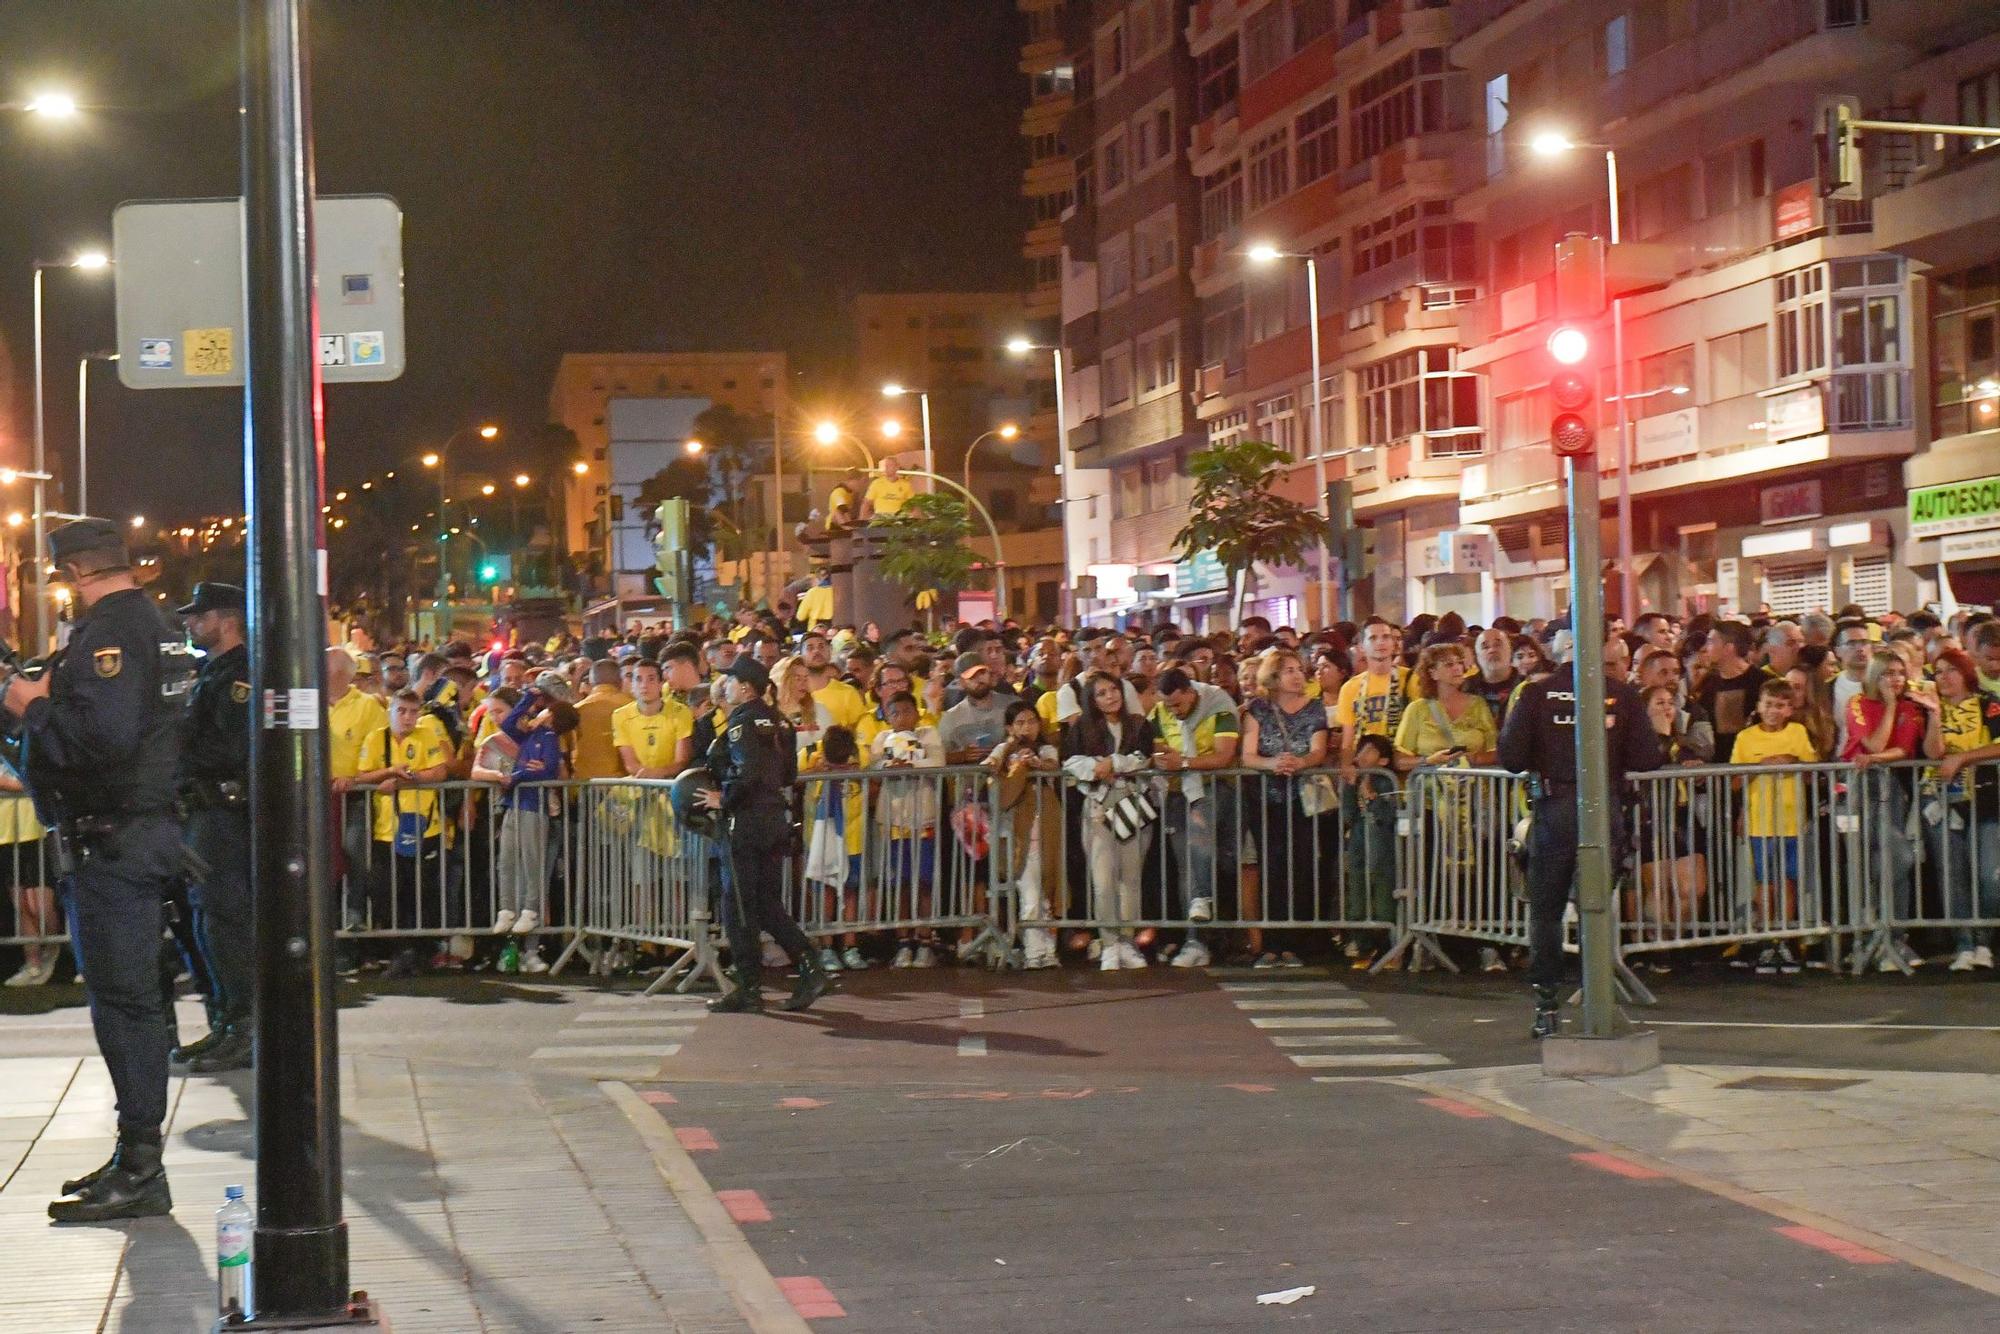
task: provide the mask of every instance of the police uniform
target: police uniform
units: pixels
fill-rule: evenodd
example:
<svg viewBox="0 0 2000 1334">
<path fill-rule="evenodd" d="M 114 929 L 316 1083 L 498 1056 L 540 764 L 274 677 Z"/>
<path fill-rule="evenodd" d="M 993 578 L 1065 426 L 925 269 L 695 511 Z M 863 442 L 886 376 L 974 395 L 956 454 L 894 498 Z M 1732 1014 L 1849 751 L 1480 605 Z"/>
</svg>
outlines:
<svg viewBox="0 0 2000 1334">
<path fill-rule="evenodd" d="M 1538 779 L 1526 856 L 1531 958 L 1529 976 L 1537 997 L 1537 1035 L 1543 1035 L 1544 1015 L 1552 1033 L 1564 965 L 1562 919 L 1573 890 L 1577 863 L 1576 703 L 1573 665 L 1565 664 L 1549 677 L 1526 685 L 1507 716 L 1498 744 L 1500 765 L 1513 771 L 1533 773 Z M 1659 768 L 1662 758 L 1639 691 L 1623 681 L 1606 681 L 1609 799 L 1617 801 L 1628 773 Z M 1614 807 L 1611 820 L 1614 842 L 1622 823 Z"/>
<path fill-rule="evenodd" d="M 709 1007 L 724 1012 L 762 1010 L 760 932 L 768 931 L 799 970 L 799 983 L 783 1008 L 803 1010 L 830 987 L 830 980 L 783 900 L 784 866 L 793 844 L 792 799 L 797 770 L 796 741 L 791 727 L 763 697 L 770 681 L 764 668 L 750 657 L 740 657 L 728 673 L 758 691 L 758 699 L 736 705 L 708 754 L 708 766 L 720 784 L 734 912 L 725 923 L 736 989 Z"/>
<path fill-rule="evenodd" d="M 205 659 L 190 693 L 179 782 L 185 840 L 199 864 L 190 895 L 196 938 L 214 986 L 210 1035 L 173 1053 L 197 1074 L 248 1067 L 255 968 L 254 917 L 251 878 L 248 782 L 251 684 L 248 645 L 240 643 Z M 196 585 L 191 600 L 176 610 L 185 618 L 213 611 L 245 612 L 245 591 L 234 585 L 207 581 Z"/>
<path fill-rule="evenodd" d="M 145 591 L 129 587 L 88 600 L 69 642 L 48 667 L 48 694 L 28 701 L 21 715 L 28 785 L 38 807 L 59 831 L 65 905 L 77 959 L 85 978 L 95 1036 L 117 1097 L 119 1146 L 110 1163 L 63 1188 L 81 1197 L 49 1205 L 56 1221 L 84 1222 L 167 1213 L 172 1204 L 160 1158 L 160 1137 L 167 1110 L 170 1013 L 157 982 L 164 897 L 181 868 L 181 844 L 173 807 L 183 682 L 175 679 L 163 649 L 181 638 Z M 62 526 L 48 539 L 52 562 L 79 570 L 79 580 L 121 571 L 130 563 L 119 528 L 107 520 L 83 519 Z"/>
</svg>

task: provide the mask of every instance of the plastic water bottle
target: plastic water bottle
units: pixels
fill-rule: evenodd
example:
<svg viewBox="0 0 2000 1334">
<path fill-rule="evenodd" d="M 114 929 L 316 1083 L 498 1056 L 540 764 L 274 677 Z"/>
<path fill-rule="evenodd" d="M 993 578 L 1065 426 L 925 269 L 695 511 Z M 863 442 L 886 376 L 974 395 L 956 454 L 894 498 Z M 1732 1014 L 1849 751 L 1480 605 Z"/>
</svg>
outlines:
<svg viewBox="0 0 2000 1334">
<path fill-rule="evenodd" d="M 249 1320 L 253 1315 L 251 1260 L 254 1214 L 245 1199 L 245 1188 L 239 1184 L 225 1187 L 225 1203 L 217 1212 L 218 1291 L 218 1313 L 225 1319 L 234 1316 Z"/>
</svg>

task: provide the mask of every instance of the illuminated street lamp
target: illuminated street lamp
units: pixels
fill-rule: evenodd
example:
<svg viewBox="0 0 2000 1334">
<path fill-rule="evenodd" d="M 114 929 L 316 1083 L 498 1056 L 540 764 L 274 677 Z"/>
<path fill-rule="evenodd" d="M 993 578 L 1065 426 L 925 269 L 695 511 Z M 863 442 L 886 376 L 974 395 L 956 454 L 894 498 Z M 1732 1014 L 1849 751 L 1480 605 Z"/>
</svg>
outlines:
<svg viewBox="0 0 2000 1334">
<path fill-rule="evenodd" d="M 434 468 L 439 466 L 441 462 L 441 456 L 435 452 L 427 452 L 419 459 L 423 467 Z"/>
<path fill-rule="evenodd" d="M 1015 336 L 1005 345 L 1008 352 L 1018 358 L 1024 358 L 1037 350 L 1050 352 L 1054 373 L 1054 391 L 1057 433 L 1056 472 L 1058 477 L 1063 576 L 1059 599 L 1061 616 L 1065 623 L 1072 623 L 1073 585 L 1069 532 L 1070 478 L 1062 348 L 1058 345 L 1039 345 L 1024 336 Z"/>
<path fill-rule="evenodd" d="M 573 474 L 577 476 L 583 476 L 588 474 L 590 470 L 588 463 L 582 460 L 578 460 L 573 463 L 572 468 Z"/>
<path fill-rule="evenodd" d="M 101 251 L 85 251 L 63 262 L 35 261 L 32 267 L 34 346 L 34 473 L 46 473 L 44 373 L 44 271 L 51 269 L 74 269 L 88 272 L 101 271 L 109 267 L 111 260 Z M 38 483 L 34 520 L 34 538 L 36 578 L 36 611 L 35 618 L 37 653 L 48 646 L 48 595 L 46 545 L 47 515 Z"/>
<path fill-rule="evenodd" d="M 971 482 L 971 462 L 978 445 L 990 438 L 997 437 L 1010 442 L 1018 438 L 1021 430 L 1017 424 L 1008 422 L 975 438 L 965 451 L 963 463 L 963 483 L 969 491 Z"/>
<path fill-rule="evenodd" d="M 531 479 L 529 475 L 525 473 L 519 473 L 514 477 L 513 482 L 517 488 L 525 488 L 531 484 Z"/>
<path fill-rule="evenodd" d="M 143 528 L 145 524 L 145 519 L 143 515 L 135 514 L 130 519 L 130 525 L 135 531 Z"/>
<path fill-rule="evenodd" d="M 899 419 L 889 418 L 883 420 L 880 425 L 880 433 L 885 439 L 893 441 L 899 437 L 904 427 Z"/>
<path fill-rule="evenodd" d="M 1308 311 L 1312 384 L 1311 393 L 1310 443 L 1315 460 L 1316 508 L 1324 517 L 1326 526 L 1331 524 L 1330 499 L 1328 493 L 1322 400 L 1323 379 L 1317 257 L 1309 252 L 1283 252 L 1267 242 L 1250 246 L 1246 256 L 1255 264 L 1268 265 L 1284 259 L 1295 259 L 1304 261 L 1308 280 Z M 1323 525 L 1319 540 L 1319 568 L 1317 625 L 1322 629 L 1332 624 L 1329 608 L 1331 535 Z"/>
<path fill-rule="evenodd" d="M 684 446 L 685 452 L 690 457 L 699 456 L 705 448 L 704 442 L 697 438 L 691 438 L 686 441 Z"/>
<path fill-rule="evenodd" d="M 21 105 L 21 109 L 32 115 L 49 120 L 74 120 L 80 113 L 79 104 L 73 95 L 60 91 L 46 91 L 36 94 Z"/>
<path fill-rule="evenodd" d="M 934 462 L 929 397 L 927 390 L 913 389 L 894 382 L 884 384 L 881 392 L 885 398 L 896 399 L 911 395 L 919 399 L 924 453 L 924 472 L 934 473 Z M 885 435 L 894 435 L 885 429 Z"/>
</svg>

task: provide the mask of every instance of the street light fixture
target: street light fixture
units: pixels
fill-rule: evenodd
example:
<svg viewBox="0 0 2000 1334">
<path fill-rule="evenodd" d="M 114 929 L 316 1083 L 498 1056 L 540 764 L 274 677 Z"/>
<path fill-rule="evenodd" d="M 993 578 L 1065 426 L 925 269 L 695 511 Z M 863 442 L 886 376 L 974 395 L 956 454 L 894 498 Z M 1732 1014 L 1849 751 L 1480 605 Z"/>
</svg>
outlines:
<svg viewBox="0 0 2000 1334">
<path fill-rule="evenodd" d="M 44 272 L 50 269 L 74 269 L 86 271 L 100 271 L 109 267 L 110 261 L 102 251 L 85 251 L 64 262 L 35 261 L 32 266 L 34 346 L 34 472 L 46 473 L 44 366 Z M 46 544 L 47 515 L 39 483 L 34 519 L 34 540 L 36 571 L 36 610 L 35 621 L 38 653 L 48 646 L 48 594 Z"/>
<path fill-rule="evenodd" d="M 881 388 L 884 398 L 895 399 L 913 395 L 919 399 L 924 453 L 924 472 L 935 473 L 929 398 L 928 390 L 913 389 L 896 382 L 888 382 Z M 892 434 L 885 429 L 885 434 Z"/>
<path fill-rule="evenodd" d="M 575 476 L 583 476 L 588 474 L 590 470 L 588 463 L 579 459 L 572 464 L 572 471 Z"/>
<path fill-rule="evenodd" d="M 136 530 L 144 528 L 145 523 L 145 519 L 143 515 L 139 514 L 134 514 L 129 521 L 131 527 Z"/>
<path fill-rule="evenodd" d="M 834 422 L 829 420 L 822 420 L 815 424 L 812 432 L 815 442 L 822 446 L 828 446 L 838 442 L 842 435 L 840 427 Z"/>
<path fill-rule="evenodd" d="M 420 463 L 427 468 L 434 468 L 440 466 L 441 458 L 437 452 L 428 452 L 421 456 Z"/>
<path fill-rule="evenodd" d="M 699 456 L 705 448 L 704 442 L 697 438 L 691 438 L 686 441 L 684 446 L 685 452 L 690 457 Z"/>
<path fill-rule="evenodd" d="M 1017 424 L 1008 422 L 975 438 L 965 451 L 963 463 L 963 483 L 969 491 L 971 482 L 971 464 L 974 453 L 979 445 L 989 438 L 998 437 L 1009 442 L 1017 439 L 1021 431 Z"/>
<path fill-rule="evenodd" d="M 28 113 L 44 119 L 65 120 L 77 118 L 80 110 L 74 95 L 59 91 L 47 91 L 32 96 L 21 108 Z"/>
<path fill-rule="evenodd" d="M 524 488 L 530 485 L 532 480 L 528 474 L 524 473 L 519 473 L 514 477 L 513 482 L 517 488 Z"/>
<path fill-rule="evenodd" d="M 480 489 L 482 495 L 489 497 L 495 494 L 497 488 L 491 483 L 484 483 Z"/>
<path fill-rule="evenodd" d="M 1310 439 L 1315 462 L 1315 476 L 1317 496 L 1315 507 L 1323 516 L 1324 524 L 1319 540 L 1318 627 L 1325 628 L 1333 623 L 1329 611 L 1330 571 L 1331 516 L 1327 474 L 1322 399 L 1323 370 L 1317 257 L 1309 252 L 1285 252 L 1268 243 L 1258 243 L 1247 249 L 1248 258 L 1255 264 L 1268 265 L 1283 259 L 1295 259 L 1304 261 L 1308 280 L 1308 310 L 1312 385 L 1310 399 L 1311 406 Z"/>
<path fill-rule="evenodd" d="M 482 438 L 490 441 L 498 437 L 500 429 L 497 425 L 487 424 L 480 427 L 478 433 Z"/>
<path fill-rule="evenodd" d="M 893 418 L 887 418 L 880 423 L 880 432 L 885 439 L 894 440 L 900 436 L 903 428 L 901 420 Z"/>
<path fill-rule="evenodd" d="M 1056 450 L 1056 471 L 1059 487 L 1060 523 L 1063 577 L 1059 597 L 1059 612 L 1064 623 L 1073 624 L 1073 584 L 1069 530 L 1070 492 L 1070 470 L 1068 466 L 1068 441 L 1062 348 L 1058 345 L 1040 345 L 1018 334 L 1007 342 L 1006 349 L 1014 357 L 1023 358 L 1038 350 L 1049 352 L 1053 363 L 1057 433 Z"/>
</svg>

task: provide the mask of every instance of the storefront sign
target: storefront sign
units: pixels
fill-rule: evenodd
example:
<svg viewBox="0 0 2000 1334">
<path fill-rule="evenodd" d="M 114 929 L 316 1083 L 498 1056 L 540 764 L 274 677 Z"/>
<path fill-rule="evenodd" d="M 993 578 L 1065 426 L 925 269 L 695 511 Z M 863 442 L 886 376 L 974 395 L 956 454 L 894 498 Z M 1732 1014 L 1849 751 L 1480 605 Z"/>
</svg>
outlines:
<svg viewBox="0 0 2000 1334">
<path fill-rule="evenodd" d="M 1760 489 L 1760 522 L 1767 525 L 1819 517 L 1824 513 L 1821 481 L 1815 479 Z"/>
<path fill-rule="evenodd" d="M 1824 430 L 1823 396 L 1819 386 L 1803 386 L 1771 397 L 1765 401 L 1765 427 L 1767 441 L 1776 442 L 1819 434 Z"/>
<path fill-rule="evenodd" d="M 1177 563 L 1175 571 L 1177 589 L 1182 597 L 1223 590 L 1227 585 L 1226 572 L 1212 550 L 1202 550 Z"/>
<path fill-rule="evenodd" d="M 1495 566 L 1494 539 L 1490 533 L 1458 530 L 1448 530 L 1414 544 L 1411 562 L 1418 577 L 1452 574 L 1493 573 Z"/>
<path fill-rule="evenodd" d="M 1940 560 L 1947 563 L 1993 560 L 2000 559 L 2000 527 L 1970 534 L 1944 536 L 1940 542 Z"/>
<path fill-rule="evenodd" d="M 1643 418 L 1636 423 L 1634 435 L 1634 458 L 1636 463 L 1654 463 L 1693 456 L 1698 450 L 1698 412 L 1690 408 L 1663 413 Z"/>
<path fill-rule="evenodd" d="M 1908 496 L 1910 533 L 1913 538 L 1937 537 L 1946 534 L 2000 527 L 2000 475 L 1915 489 Z"/>
<path fill-rule="evenodd" d="M 1817 224 L 1816 211 L 1815 184 L 1811 181 L 1801 181 L 1777 191 L 1773 196 L 1774 230 L 1775 239 L 1782 241 L 1812 231 Z"/>
<path fill-rule="evenodd" d="M 1717 613 L 1725 617 L 1735 615 L 1739 609 L 1740 575 L 1738 558 L 1734 557 L 1718 558 L 1716 565 L 1716 591 Z"/>
<path fill-rule="evenodd" d="M 1135 597 L 1131 579 L 1138 569 L 1132 564 L 1113 564 L 1094 564 L 1087 567 L 1087 574 L 1096 580 L 1096 599 L 1102 603 L 1123 604 L 1131 602 Z"/>
</svg>

